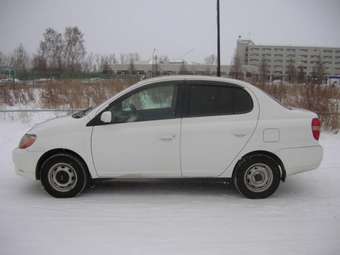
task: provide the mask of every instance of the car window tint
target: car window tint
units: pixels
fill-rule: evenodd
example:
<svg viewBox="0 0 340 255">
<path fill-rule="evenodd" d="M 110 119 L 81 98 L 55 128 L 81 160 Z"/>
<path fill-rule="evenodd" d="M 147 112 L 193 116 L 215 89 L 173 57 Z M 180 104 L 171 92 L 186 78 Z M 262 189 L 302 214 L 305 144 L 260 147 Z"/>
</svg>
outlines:
<svg viewBox="0 0 340 255">
<path fill-rule="evenodd" d="M 209 115 L 214 113 L 215 112 L 215 108 L 217 97 L 217 91 L 216 87 L 210 86 L 192 86 L 191 88 L 190 105 L 189 109 L 190 115 L 194 116 L 199 115 Z"/>
<path fill-rule="evenodd" d="M 124 99 L 119 101 L 112 104 L 109 109 L 112 114 L 112 123 L 120 123 L 142 121 L 157 120 L 173 118 L 175 117 L 175 107 L 177 86 L 171 83 L 165 83 L 167 84 L 156 85 L 140 90 L 136 92 Z"/>
<path fill-rule="evenodd" d="M 234 114 L 239 114 L 246 113 L 251 111 L 253 107 L 253 102 L 248 92 L 243 89 L 239 88 L 232 88 L 233 92 L 233 98 Z"/>
<path fill-rule="evenodd" d="M 189 108 L 189 116 L 203 116 L 220 115 L 239 114 L 248 112 L 252 110 L 253 106 L 252 100 L 250 96 L 244 89 L 236 87 L 221 86 L 207 85 L 192 85 L 191 88 Z"/>
<path fill-rule="evenodd" d="M 222 86 L 218 86 L 220 87 L 216 87 L 218 95 L 215 107 L 215 110 L 216 114 L 233 114 L 233 88 L 224 87 Z"/>
</svg>

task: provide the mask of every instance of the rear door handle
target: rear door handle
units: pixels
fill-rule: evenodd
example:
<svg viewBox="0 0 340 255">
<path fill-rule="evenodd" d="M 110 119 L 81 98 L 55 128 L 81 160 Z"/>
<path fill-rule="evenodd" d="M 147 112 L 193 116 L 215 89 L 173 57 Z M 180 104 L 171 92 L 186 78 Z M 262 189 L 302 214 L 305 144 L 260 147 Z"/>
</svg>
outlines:
<svg viewBox="0 0 340 255">
<path fill-rule="evenodd" d="M 232 134 L 236 137 L 240 138 L 244 137 L 249 134 L 249 130 L 236 130 L 232 131 Z"/>
<path fill-rule="evenodd" d="M 169 136 L 164 136 L 159 139 L 162 141 L 166 141 L 164 142 L 168 141 L 171 141 L 177 136 L 175 135 L 167 135 Z"/>
</svg>

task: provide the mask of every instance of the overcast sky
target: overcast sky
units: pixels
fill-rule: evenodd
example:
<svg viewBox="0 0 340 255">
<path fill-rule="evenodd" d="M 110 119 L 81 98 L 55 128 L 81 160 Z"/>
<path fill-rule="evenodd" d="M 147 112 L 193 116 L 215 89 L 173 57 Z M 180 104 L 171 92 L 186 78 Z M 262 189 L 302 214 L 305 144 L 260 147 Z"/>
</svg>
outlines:
<svg viewBox="0 0 340 255">
<path fill-rule="evenodd" d="M 0 0 L 0 51 L 7 53 L 11 52 L 19 43 L 23 43 L 28 52 L 32 53 L 36 51 L 43 32 L 48 27 L 52 27 L 62 33 L 65 26 L 79 26 L 85 35 L 87 51 L 101 54 L 117 53 L 139 52 L 143 59 L 147 59 L 151 57 L 153 49 L 157 49 L 160 55 L 167 55 L 172 59 L 180 58 L 187 52 L 194 49 L 184 57 L 190 61 L 203 61 L 204 57 L 216 52 L 216 0 L 73 0 Z M 257 44 L 283 44 L 340 47 L 340 0 L 221 0 L 222 62 L 226 64 L 230 63 L 236 44 L 237 36 L 249 37 Z"/>
</svg>

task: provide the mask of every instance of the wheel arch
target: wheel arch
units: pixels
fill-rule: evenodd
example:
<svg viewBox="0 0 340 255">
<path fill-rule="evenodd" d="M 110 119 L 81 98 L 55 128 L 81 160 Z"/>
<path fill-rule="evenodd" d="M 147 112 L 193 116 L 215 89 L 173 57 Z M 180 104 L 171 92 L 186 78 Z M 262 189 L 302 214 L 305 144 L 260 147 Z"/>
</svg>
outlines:
<svg viewBox="0 0 340 255">
<path fill-rule="evenodd" d="M 75 157 L 81 161 L 85 167 L 87 173 L 90 178 L 92 178 L 91 174 L 85 161 L 79 154 L 71 150 L 63 148 L 55 148 L 57 149 L 53 149 L 46 152 L 40 157 L 36 166 L 35 175 L 36 180 L 40 180 L 41 171 L 41 167 L 44 161 L 53 155 L 57 154 L 58 153 L 62 153 L 71 155 Z"/>
<path fill-rule="evenodd" d="M 285 181 L 286 177 L 286 170 L 282 161 L 277 155 L 271 152 L 263 150 L 256 150 L 258 151 L 253 151 L 248 153 L 241 157 L 235 165 L 233 171 L 232 178 L 234 178 L 234 174 L 235 174 L 240 164 L 245 158 L 250 157 L 259 156 L 263 156 L 268 157 L 275 161 L 278 165 L 280 169 L 281 175 L 281 180 L 284 181 Z"/>
</svg>

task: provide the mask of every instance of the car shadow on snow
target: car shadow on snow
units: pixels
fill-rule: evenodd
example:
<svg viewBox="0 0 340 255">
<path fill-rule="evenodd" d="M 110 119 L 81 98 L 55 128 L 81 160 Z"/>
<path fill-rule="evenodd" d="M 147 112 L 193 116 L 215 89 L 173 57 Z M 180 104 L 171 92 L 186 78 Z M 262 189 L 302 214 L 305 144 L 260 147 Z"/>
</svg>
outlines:
<svg viewBox="0 0 340 255">
<path fill-rule="evenodd" d="M 215 182 L 208 179 L 206 180 L 203 179 L 199 181 L 193 180 L 194 181 L 182 180 L 172 180 L 157 179 L 153 180 L 109 180 L 96 182 L 95 186 L 87 192 L 96 194 L 107 193 L 135 194 L 139 193 L 155 195 L 156 194 L 175 194 L 202 195 L 218 195 L 241 196 L 233 185 L 232 183 Z M 315 186 L 311 180 L 306 180 L 307 176 L 295 176 L 295 178 L 290 178 L 284 182 L 281 182 L 278 188 L 272 196 L 275 197 L 286 197 L 306 194 L 306 193 L 310 194 L 314 193 Z"/>
<path fill-rule="evenodd" d="M 207 181 L 184 181 L 186 182 L 178 181 L 156 180 L 136 180 L 132 181 L 116 180 L 106 180 L 104 181 L 99 181 L 92 187 L 86 190 L 81 195 L 81 197 L 86 197 L 115 196 L 142 196 L 146 197 L 159 196 L 179 196 L 211 196 L 221 196 L 241 199 L 244 197 L 239 194 L 232 184 L 219 183 Z M 313 196 L 313 185 L 307 181 L 294 178 L 290 178 L 286 183 L 281 183 L 279 188 L 270 198 L 285 198 L 309 195 Z M 33 197 L 49 197 L 39 182 L 24 182 L 17 191 L 25 197 L 28 196 Z"/>
<path fill-rule="evenodd" d="M 208 196 L 220 195 L 239 196 L 238 192 L 234 189 L 233 185 L 229 184 L 220 183 L 216 183 L 201 181 L 198 182 L 194 181 L 193 182 L 187 181 L 166 181 L 168 180 L 136 181 L 112 180 L 110 181 L 103 181 L 97 182 L 93 188 L 89 189 L 86 195 L 118 194 L 123 195 L 141 195 L 145 196 L 164 195 L 182 195 L 203 196 L 210 195 Z"/>
</svg>

